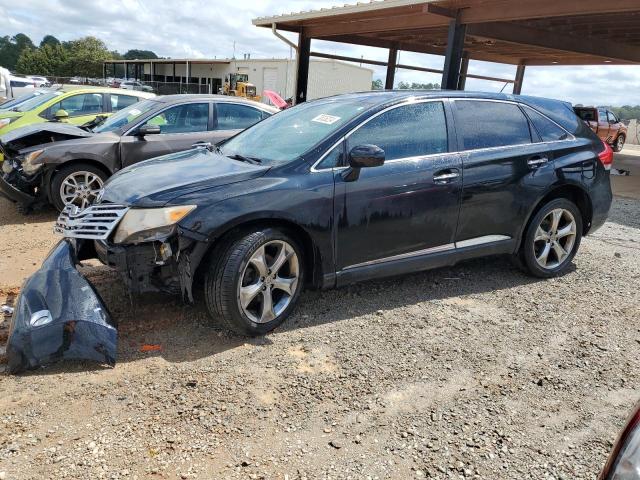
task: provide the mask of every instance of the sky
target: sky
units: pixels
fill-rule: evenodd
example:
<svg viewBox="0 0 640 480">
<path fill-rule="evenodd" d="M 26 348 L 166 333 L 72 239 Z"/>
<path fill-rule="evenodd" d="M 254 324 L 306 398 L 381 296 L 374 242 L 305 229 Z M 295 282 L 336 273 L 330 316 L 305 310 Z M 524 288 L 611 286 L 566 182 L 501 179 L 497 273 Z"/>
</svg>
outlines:
<svg viewBox="0 0 640 480">
<path fill-rule="evenodd" d="M 178 58 L 223 58 L 251 53 L 252 58 L 285 58 L 292 54 L 290 48 L 266 29 L 253 26 L 251 22 L 255 17 L 325 8 L 356 0 L 113 0 L 102 1 L 70 0 L 0 0 L 1 35 L 27 34 L 37 44 L 45 34 L 52 34 L 61 40 L 69 40 L 89 35 L 102 39 L 110 49 L 123 53 L 130 49 L 152 50 L 160 56 Z M 603 65 L 584 67 L 527 67 L 522 93 L 561 99 L 575 103 L 618 106 L 640 104 L 640 66 L 620 66 Z M 338 44 L 333 42 L 313 41 L 311 49 L 323 52 L 386 61 L 388 52 L 383 49 Z M 470 61 L 469 73 L 507 78 L 515 78 L 515 66 L 475 61 Z M 400 52 L 400 63 L 441 69 L 445 58 L 438 56 Z M 399 69 L 395 82 L 440 83 L 439 75 Z M 499 91 L 504 87 L 503 83 L 468 79 L 466 90 L 487 91 Z M 374 78 L 384 78 L 385 67 L 374 67 Z M 295 42 L 296 34 L 286 34 Z M 512 89 L 509 84 L 504 91 Z"/>
</svg>

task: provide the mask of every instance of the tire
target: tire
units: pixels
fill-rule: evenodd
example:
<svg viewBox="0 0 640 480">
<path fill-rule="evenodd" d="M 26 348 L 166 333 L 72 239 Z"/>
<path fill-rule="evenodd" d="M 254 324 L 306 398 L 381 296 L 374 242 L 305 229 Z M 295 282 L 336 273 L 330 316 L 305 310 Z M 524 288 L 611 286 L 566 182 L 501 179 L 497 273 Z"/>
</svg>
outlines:
<svg viewBox="0 0 640 480">
<path fill-rule="evenodd" d="M 520 250 L 517 255 L 518 259 L 525 271 L 534 276 L 541 278 L 550 278 L 565 273 L 579 248 L 582 236 L 583 226 L 581 212 L 575 204 L 566 198 L 558 198 L 547 203 L 533 216 L 526 230 Z M 554 230 L 554 220 L 557 224 Z"/>
<path fill-rule="evenodd" d="M 271 228 L 266 228 L 237 236 L 225 242 L 211 254 L 205 277 L 204 293 L 208 312 L 214 318 L 220 319 L 225 327 L 242 335 L 252 336 L 263 335 L 281 325 L 292 312 L 298 300 L 304 284 L 304 261 L 301 248 L 293 237 L 282 231 Z M 287 258 L 277 271 L 272 271 L 277 259 Z M 265 300 L 271 299 L 272 310 L 265 308 Z"/>
<path fill-rule="evenodd" d="M 625 135 L 624 134 L 620 134 L 616 139 L 612 147 L 614 151 L 615 152 L 619 152 L 623 149 L 626 139 Z"/>
<path fill-rule="evenodd" d="M 90 205 L 97 195 L 97 193 L 102 187 L 108 176 L 104 171 L 93 165 L 86 163 L 76 163 L 71 165 L 65 166 L 55 173 L 51 181 L 49 194 L 51 201 L 57 210 L 60 211 L 66 206 L 68 197 L 64 198 L 61 190 L 64 183 L 75 176 L 79 177 L 76 180 L 78 186 L 84 189 L 78 193 L 78 198 L 72 202 L 81 208 L 85 208 Z M 90 186 L 85 188 L 82 178 L 88 178 L 90 182 Z M 71 196 L 72 187 L 67 183 L 65 187 Z"/>
</svg>

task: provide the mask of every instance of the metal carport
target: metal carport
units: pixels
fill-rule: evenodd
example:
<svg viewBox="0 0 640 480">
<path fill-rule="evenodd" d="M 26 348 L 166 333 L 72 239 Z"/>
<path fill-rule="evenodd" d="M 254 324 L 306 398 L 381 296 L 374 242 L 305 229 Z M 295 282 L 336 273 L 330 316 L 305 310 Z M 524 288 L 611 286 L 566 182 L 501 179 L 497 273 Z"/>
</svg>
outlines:
<svg viewBox="0 0 640 480">
<path fill-rule="evenodd" d="M 396 67 L 442 73 L 442 89 L 464 89 L 466 78 L 474 77 L 511 82 L 514 94 L 520 93 L 526 66 L 557 65 L 640 64 L 640 0 L 482 0 L 379 0 L 368 3 L 254 19 L 255 26 L 298 33 L 296 102 L 306 101 L 310 55 L 387 66 L 386 89 L 393 88 Z M 311 50 L 311 42 L 315 39 L 389 49 L 389 61 L 383 62 L 318 53 Z M 470 59 L 517 65 L 516 78 L 511 80 L 471 75 L 467 70 Z M 445 56 L 442 70 L 397 64 L 398 50 Z"/>
</svg>

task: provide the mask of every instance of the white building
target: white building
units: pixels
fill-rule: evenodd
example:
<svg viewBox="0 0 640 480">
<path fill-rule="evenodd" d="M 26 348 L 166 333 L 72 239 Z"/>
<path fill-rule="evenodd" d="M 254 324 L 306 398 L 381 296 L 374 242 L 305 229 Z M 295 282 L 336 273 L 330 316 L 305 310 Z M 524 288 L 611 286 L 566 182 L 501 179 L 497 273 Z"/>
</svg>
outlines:
<svg viewBox="0 0 640 480">
<path fill-rule="evenodd" d="M 119 60 L 105 62 L 105 76 L 133 78 L 148 82 L 187 83 L 207 87 L 199 91 L 217 93 L 222 86 L 228 74 L 235 72 L 248 74 L 250 82 L 254 84 L 259 95 L 265 90 L 273 90 L 286 99 L 295 95 L 296 60 L 280 59 L 154 59 L 152 60 Z M 335 60 L 311 59 L 310 66 L 308 100 L 336 94 L 371 90 L 373 70 L 356 65 Z"/>
</svg>

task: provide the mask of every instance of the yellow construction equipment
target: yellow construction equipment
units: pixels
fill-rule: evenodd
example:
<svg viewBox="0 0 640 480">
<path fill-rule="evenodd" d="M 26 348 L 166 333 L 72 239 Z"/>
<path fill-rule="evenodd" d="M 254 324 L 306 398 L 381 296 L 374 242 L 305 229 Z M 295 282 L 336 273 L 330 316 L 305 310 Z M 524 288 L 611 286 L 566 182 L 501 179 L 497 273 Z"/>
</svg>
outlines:
<svg viewBox="0 0 640 480">
<path fill-rule="evenodd" d="M 248 82 L 248 74 L 238 73 L 231 73 L 225 79 L 225 83 L 223 89 L 223 94 L 225 95 L 236 96 L 245 98 L 256 101 L 260 101 L 261 97 L 257 93 L 256 86 Z"/>
</svg>

